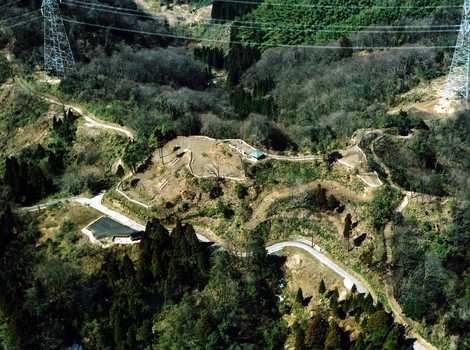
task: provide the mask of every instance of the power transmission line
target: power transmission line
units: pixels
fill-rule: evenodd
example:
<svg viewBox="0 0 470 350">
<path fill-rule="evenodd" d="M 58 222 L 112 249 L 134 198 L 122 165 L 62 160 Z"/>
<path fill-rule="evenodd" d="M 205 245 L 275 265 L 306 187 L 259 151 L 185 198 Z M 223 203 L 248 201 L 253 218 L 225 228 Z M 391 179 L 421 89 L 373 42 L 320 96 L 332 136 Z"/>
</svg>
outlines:
<svg viewBox="0 0 470 350">
<path fill-rule="evenodd" d="M 269 6 L 292 7 L 320 8 L 332 9 L 333 8 L 350 9 L 354 8 L 361 9 L 462 9 L 462 5 L 445 5 L 423 6 L 400 6 L 368 5 L 326 5 L 304 4 L 296 4 L 276 3 L 258 2 L 251 0 L 244 1 L 240 0 L 214 0 L 213 3 L 218 2 L 232 3 L 243 4 L 264 5 Z M 114 8 L 114 6 L 110 5 L 89 2 L 85 1 L 77 0 L 67 0 L 67 1 L 79 3 L 88 4 L 101 7 Z M 125 9 L 131 11 L 139 12 L 141 10 L 132 9 L 121 7 L 121 9 Z"/>
<path fill-rule="evenodd" d="M 327 28 L 350 28 L 355 29 L 359 28 L 372 29 L 393 29 L 397 28 L 408 29 L 417 29 L 440 28 L 459 28 L 461 25 L 423 25 L 419 26 L 415 25 L 398 25 L 376 26 L 364 26 L 328 25 Z M 111 9 L 106 9 L 96 8 L 92 5 L 88 5 L 70 4 L 64 3 L 65 5 L 74 6 L 92 9 L 103 12 L 106 12 L 118 14 L 123 14 L 127 16 L 131 16 L 140 17 L 146 19 L 165 19 L 165 16 L 158 16 L 146 14 L 141 11 L 138 14 L 124 13 L 117 11 L 122 8 L 115 7 L 108 5 L 106 7 Z M 326 26 L 314 25 L 312 26 L 304 24 L 286 26 L 284 24 L 273 22 L 267 22 L 239 20 L 231 20 L 207 18 L 202 18 L 203 21 L 232 23 L 237 22 L 235 23 L 250 24 L 274 25 L 277 27 L 281 26 L 290 27 L 308 26 L 309 28 L 316 27 L 323 28 Z M 68 0 L 71 1 L 78 2 L 74 0 Z"/>
<path fill-rule="evenodd" d="M 64 3 L 66 2 L 62 3 L 67 6 L 71 6 L 89 9 L 96 11 L 116 14 L 128 16 L 154 20 L 164 20 L 167 18 L 164 16 L 158 16 L 147 14 L 143 13 L 145 12 L 140 11 L 140 13 L 131 13 L 123 11 L 118 10 L 119 8 L 112 9 L 104 8 L 98 8 L 91 5 L 86 5 L 71 3 Z"/>
<path fill-rule="evenodd" d="M 32 14 L 39 14 L 39 10 L 35 10 L 24 14 L 14 17 L 8 19 L 0 20 L 0 27 L 4 29 L 8 29 L 23 25 L 32 22 L 42 17 L 38 16 L 20 21 L 16 21 L 21 18 L 23 18 Z M 2 24 L 8 22 L 10 22 L 13 21 L 13 23 L 8 24 Z"/>
<path fill-rule="evenodd" d="M 377 33 L 391 33 L 396 34 L 403 33 L 401 34 L 422 33 L 455 33 L 459 31 L 458 29 L 441 29 L 419 30 L 359 30 L 350 30 L 316 29 L 311 29 L 309 28 L 303 29 L 288 27 L 280 27 L 281 28 L 287 31 L 298 32 L 326 33 Z M 258 27 L 245 25 L 231 24 L 230 27 L 250 29 L 261 31 L 262 30 L 276 30 L 280 28 L 278 27 L 266 26 Z M 223 24 L 207 23 L 201 25 L 208 26 L 212 26 L 216 25 L 223 26 Z"/>
<path fill-rule="evenodd" d="M 325 8 L 334 9 L 338 8 L 345 9 L 461 9 L 463 6 L 453 5 L 447 5 L 425 6 L 398 6 L 364 5 L 323 5 L 301 4 L 274 3 L 263 2 L 235 0 L 214 0 L 214 2 L 227 3 L 231 3 L 253 5 L 261 5 L 281 7 L 290 7 L 313 8 Z"/>
<path fill-rule="evenodd" d="M 13 1 L 7 4 L 0 6 L 0 9 L 6 8 L 16 4 L 22 1 L 23 0 L 15 0 L 17 1 Z"/>
<path fill-rule="evenodd" d="M 316 49 L 343 49 L 345 47 L 328 45 L 323 46 L 321 45 L 309 45 L 303 44 L 299 45 L 291 44 L 273 44 L 250 42 L 246 42 L 205 38 L 190 36 L 186 36 L 160 32 L 153 32 L 110 26 L 103 25 L 76 20 L 68 18 L 63 18 L 64 21 L 72 23 L 110 30 L 129 32 L 137 34 L 150 35 L 178 39 L 227 44 L 254 45 L 261 45 L 273 47 L 295 48 Z M 349 49 L 360 50 L 383 50 L 387 49 L 396 50 L 409 50 L 432 49 L 455 49 L 457 46 L 353 46 Z"/>
<path fill-rule="evenodd" d="M 464 18 L 461 25 L 399 26 L 376 26 L 376 28 L 389 29 L 402 28 L 398 33 L 405 33 L 404 28 L 411 28 L 415 29 L 422 28 L 428 29 L 428 31 L 409 31 L 409 33 L 434 32 L 454 32 L 455 30 L 444 29 L 432 31 L 428 28 L 444 28 L 459 27 L 460 29 L 456 46 L 354 46 L 349 48 L 355 50 L 385 49 L 394 50 L 414 50 L 437 49 L 455 49 L 453 61 L 446 88 L 442 100 L 448 101 L 457 96 L 465 98 L 465 102 L 468 104 L 470 76 L 470 0 L 465 0 L 464 7 Z M 178 39 L 204 41 L 214 43 L 248 45 L 259 45 L 290 48 L 331 49 L 345 49 L 341 46 L 319 45 L 269 44 L 265 43 L 243 42 L 216 39 L 200 38 L 194 36 L 178 35 L 169 33 L 153 32 L 103 25 L 70 19 L 63 19 L 68 22 L 108 30 L 124 31 L 137 34 L 150 35 Z M 308 8 L 350 8 L 385 9 L 460 9 L 460 6 L 452 5 L 430 6 L 395 6 L 323 5 L 291 4 L 270 3 L 271 6 L 284 6 Z M 68 0 L 72 6 L 78 6 L 100 11 L 155 20 L 159 17 L 144 14 L 139 10 L 100 4 L 95 4 L 78 0 Z M 259 5 L 260 3 L 252 1 L 228 0 L 215 0 L 220 2 Z M 242 23 L 249 23 L 249 21 L 235 21 L 235 25 L 231 20 L 231 25 L 242 27 Z M 266 24 L 259 22 L 250 22 L 255 25 Z M 371 26 L 366 27 L 370 33 Z M 246 26 L 251 29 L 256 29 L 252 26 Z M 360 27 L 355 25 L 354 30 Z M 54 0 L 42 0 L 45 2 Z M 332 25 L 326 28 L 336 27 Z M 214 20 L 210 19 L 212 25 Z M 289 27 L 292 31 L 293 27 Z"/>
<path fill-rule="evenodd" d="M 5 19 L 0 20 L 0 23 L 10 21 L 14 21 L 21 18 L 28 16 L 35 13 L 37 14 L 41 11 L 37 10 L 33 10 L 33 11 L 28 12 L 17 16 Z"/>
<path fill-rule="evenodd" d="M 350 29 L 339 30 L 327 29 L 315 29 L 309 28 L 303 29 L 286 26 L 282 26 L 278 25 L 275 27 L 264 26 L 260 28 L 248 25 L 240 25 L 237 23 L 246 23 L 243 21 L 235 21 L 236 24 L 232 24 L 235 22 L 230 21 L 232 27 L 239 28 L 243 28 L 256 30 L 275 29 L 283 28 L 287 31 L 298 32 L 313 32 L 334 33 L 357 32 L 359 31 L 352 26 L 346 27 Z M 386 29 L 378 30 L 370 30 L 361 30 L 362 33 L 401 33 L 405 34 L 418 33 L 454 33 L 458 32 L 458 29 L 445 29 L 411 30 L 384 30 Z M 144 14 L 136 14 L 126 13 L 109 9 L 94 8 L 87 5 L 69 4 L 64 4 L 67 5 L 93 9 L 97 11 L 121 15 L 141 18 L 155 20 L 160 20 L 165 18 Z M 207 26 L 223 26 L 226 24 L 220 23 L 212 23 L 218 21 L 211 19 L 203 19 L 206 23 L 199 23 L 200 25 Z M 254 23 L 258 24 L 262 22 L 245 22 L 248 23 Z M 386 28 L 394 29 L 393 25 Z M 440 26 L 437 28 L 444 28 L 448 26 Z M 373 27 L 369 29 L 376 29 Z"/>
<path fill-rule="evenodd" d="M 134 9 L 123 7 L 118 7 L 110 5 L 103 4 L 97 3 L 93 3 L 84 1 L 76 0 L 67 0 L 67 2 L 69 2 L 86 5 L 91 6 L 97 8 L 108 8 L 112 9 L 125 11 L 130 12 L 142 13 L 142 10 L 138 9 Z"/>
<path fill-rule="evenodd" d="M 9 29 L 13 28 L 30 23 L 38 20 L 42 18 L 40 16 L 36 16 L 38 17 L 32 18 L 30 19 L 25 21 L 19 22 L 15 24 L 11 25 L 1 25 L 0 23 L 0 28 L 3 29 Z"/>
<path fill-rule="evenodd" d="M 421 26 L 415 25 L 388 25 L 378 26 L 374 25 L 368 26 L 339 25 L 327 25 L 328 28 L 354 28 L 377 29 L 389 29 L 400 28 L 409 29 L 407 28 L 414 29 L 439 28 L 456 27 L 460 28 L 460 24 L 453 24 L 449 25 L 419 25 Z M 279 25 L 279 23 L 275 22 L 254 21 L 240 20 L 215 19 L 209 18 L 202 18 L 204 19 L 221 22 L 225 22 L 230 23 L 235 22 L 239 23 L 256 24 L 266 24 Z M 307 24 L 292 24 L 292 26 L 307 26 L 312 27 Z M 326 26 L 313 25 L 313 27 L 324 27 Z"/>
</svg>

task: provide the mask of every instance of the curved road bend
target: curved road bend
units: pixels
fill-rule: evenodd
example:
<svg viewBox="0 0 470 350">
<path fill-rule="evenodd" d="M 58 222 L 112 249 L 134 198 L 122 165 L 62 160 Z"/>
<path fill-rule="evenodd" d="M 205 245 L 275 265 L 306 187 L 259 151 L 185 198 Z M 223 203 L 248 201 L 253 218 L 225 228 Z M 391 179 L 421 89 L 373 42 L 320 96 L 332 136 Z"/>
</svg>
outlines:
<svg viewBox="0 0 470 350">
<path fill-rule="evenodd" d="M 344 279 L 344 285 L 350 290 L 354 284 L 355 285 L 359 293 L 368 293 L 367 288 L 353 276 L 335 263 L 330 259 L 306 243 L 301 241 L 294 240 L 274 244 L 266 247 L 269 254 L 273 254 L 279 252 L 285 248 L 290 247 L 298 248 L 304 250 L 316 259 L 339 275 Z M 145 230 L 145 226 L 138 223 L 122 214 L 115 211 L 103 205 L 102 201 L 104 194 L 101 194 L 91 199 L 85 198 L 77 198 L 73 200 L 79 203 L 89 206 L 118 222 L 139 231 Z M 205 242 L 211 241 L 203 235 L 197 234 L 198 240 Z"/>
<path fill-rule="evenodd" d="M 319 251 L 319 247 L 313 247 L 301 239 L 297 240 L 287 241 L 273 244 L 266 247 L 268 254 L 274 254 L 280 252 L 285 248 L 296 248 L 301 249 L 343 278 L 343 282 L 346 288 L 350 290 L 355 285 L 359 293 L 364 294 L 369 293 L 367 287 L 365 286 L 347 271 L 339 266 L 333 261 Z M 56 204 L 72 201 L 84 205 L 89 206 L 102 213 L 108 216 L 119 223 L 140 231 L 145 230 L 145 226 L 138 223 L 122 214 L 115 211 L 103 205 L 102 202 L 104 193 L 92 198 L 75 197 L 53 201 L 34 207 L 22 208 L 21 211 L 26 212 L 31 212 L 40 210 Z M 413 346 L 415 350 L 430 350 L 431 348 L 416 340 Z M 201 242 L 212 242 L 208 238 L 201 234 L 196 233 L 197 237 Z"/>
<path fill-rule="evenodd" d="M 346 288 L 350 290 L 355 285 L 359 293 L 364 294 L 369 293 L 367 287 L 365 286 L 352 275 L 329 258 L 310 245 L 300 240 L 293 240 L 273 244 L 266 247 L 268 254 L 272 254 L 280 252 L 285 248 L 296 248 L 301 249 L 343 278 L 343 282 Z M 102 201 L 104 194 L 101 194 L 91 199 L 87 199 L 79 198 L 74 200 L 78 202 L 90 206 L 115 220 L 132 228 L 139 230 L 143 230 L 146 228 L 142 225 L 137 223 L 131 219 L 113 210 L 106 207 L 102 204 Z M 413 346 L 414 350 L 431 350 L 427 347 L 424 344 L 416 340 Z M 203 235 L 197 233 L 197 238 L 203 242 L 212 242 L 208 238 Z"/>
<path fill-rule="evenodd" d="M 339 266 L 337 264 L 314 248 L 310 245 L 301 241 L 286 241 L 271 245 L 266 247 L 268 254 L 273 254 L 281 251 L 285 248 L 297 248 L 303 250 L 340 276 L 344 279 L 344 284 L 346 288 L 350 290 L 354 284 L 356 286 L 357 290 L 360 294 L 368 294 L 368 289 L 364 285 L 349 273 Z"/>
<path fill-rule="evenodd" d="M 355 284 L 359 293 L 368 293 L 367 288 L 353 276 L 320 252 L 317 246 L 317 250 L 305 242 L 299 239 L 274 244 L 266 247 L 268 254 L 278 253 L 285 248 L 290 247 L 298 248 L 304 250 L 316 259 L 339 275 L 344 279 L 344 284 L 349 290 Z M 85 206 L 88 206 L 113 219 L 114 220 L 135 230 L 141 231 L 145 230 L 145 226 L 140 224 L 126 216 L 103 205 L 103 201 L 104 193 L 92 198 L 78 197 L 73 197 L 64 199 L 54 200 L 37 206 L 21 208 L 20 212 L 35 212 L 57 204 L 71 202 L 75 202 Z M 212 242 L 206 236 L 196 233 L 198 239 L 203 242 Z"/>
<path fill-rule="evenodd" d="M 267 247 L 268 254 L 272 254 L 278 252 L 287 247 L 295 247 L 303 250 L 339 275 L 344 279 L 345 286 L 349 289 L 355 284 L 359 293 L 368 293 L 368 289 L 354 277 L 331 260 L 309 245 L 301 241 L 285 241 Z M 57 200 L 31 207 L 19 209 L 24 212 L 32 212 L 40 210 L 56 204 L 64 203 L 68 201 L 74 201 L 84 205 L 88 205 L 93 208 L 119 222 L 137 230 L 142 230 L 146 228 L 125 216 L 106 207 L 101 203 L 104 193 L 91 199 L 74 197 L 70 198 Z M 134 137 L 133 133 L 126 128 L 113 125 L 103 122 L 94 116 L 88 115 L 81 107 L 74 105 L 67 105 L 83 116 L 87 126 L 114 130 L 124 134 L 132 140 Z M 290 157 L 267 154 L 268 158 L 291 161 L 302 161 L 320 159 L 322 156 L 314 155 Z M 32 92 L 51 103 L 63 105 L 61 102 L 49 96 L 45 96 L 27 87 Z M 400 212 L 405 209 L 409 201 L 410 192 L 407 195 L 397 210 Z M 414 350 L 427 350 L 430 348 L 417 341 L 414 344 Z M 200 234 L 196 234 L 199 240 L 205 242 L 210 242 L 208 238 Z M 407 139 L 414 135 L 408 135 Z M 242 139 L 240 141 L 246 144 Z"/>
<path fill-rule="evenodd" d="M 90 199 L 88 198 L 76 198 L 74 201 L 83 205 L 89 206 L 94 209 L 108 216 L 114 220 L 135 230 L 140 231 L 145 231 L 145 226 L 134 221 L 126 216 L 107 207 L 102 204 L 104 193 Z M 211 242 L 208 238 L 200 234 L 196 234 L 199 240 L 203 242 Z"/>
</svg>

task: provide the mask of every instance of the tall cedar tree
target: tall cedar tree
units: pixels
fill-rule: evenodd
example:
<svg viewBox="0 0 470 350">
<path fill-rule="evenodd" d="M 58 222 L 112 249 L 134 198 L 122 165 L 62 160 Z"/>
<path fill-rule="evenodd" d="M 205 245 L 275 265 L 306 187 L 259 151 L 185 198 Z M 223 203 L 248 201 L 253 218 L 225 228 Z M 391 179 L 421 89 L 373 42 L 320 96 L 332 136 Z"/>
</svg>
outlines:
<svg viewBox="0 0 470 350">
<path fill-rule="evenodd" d="M 195 288 L 201 288 L 205 285 L 207 278 L 207 273 L 208 261 L 203 247 L 200 243 L 192 226 L 190 225 L 182 225 L 180 221 L 177 221 L 176 226 L 173 230 L 171 236 L 171 248 L 169 256 L 168 273 L 165 283 L 165 299 L 169 301 L 176 301 L 180 299 L 186 291 Z"/>
<path fill-rule="evenodd" d="M 346 244 L 346 248 L 348 252 L 350 248 L 350 247 L 349 243 L 352 230 L 352 216 L 349 212 L 345 217 L 343 233 L 343 238 Z"/>
<path fill-rule="evenodd" d="M 149 222 L 148 222 L 140 243 L 140 256 L 138 265 L 139 269 L 139 277 L 142 282 L 147 283 L 165 279 L 167 275 L 169 252 L 171 241 L 169 233 L 158 220 L 155 219 Z"/>
</svg>

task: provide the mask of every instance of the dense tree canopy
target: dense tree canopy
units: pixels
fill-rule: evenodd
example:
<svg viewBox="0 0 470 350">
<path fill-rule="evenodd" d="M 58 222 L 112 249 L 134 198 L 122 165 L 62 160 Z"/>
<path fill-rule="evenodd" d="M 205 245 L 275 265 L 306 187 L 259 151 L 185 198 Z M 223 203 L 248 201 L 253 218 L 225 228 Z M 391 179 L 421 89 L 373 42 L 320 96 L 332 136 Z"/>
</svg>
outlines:
<svg viewBox="0 0 470 350">
<path fill-rule="evenodd" d="M 268 221 L 258 226 L 252 237 L 243 237 L 240 222 L 250 220 L 252 193 L 260 194 L 263 186 L 294 185 L 324 176 L 318 163 L 288 165 L 263 161 L 247 170 L 255 185 L 250 190 L 240 185 L 235 188 L 236 197 L 245 205 L 242 213 L 227 200 L 227 185 L 217 180 L 196 181 L 214 204 L 213 218 L 235 223 L 243 241 L 243 257 L 199 242 L 193 225 L 180 223 L 174 215 L 165 221 L 177 224 L 170 230 L 155 218 L 148 223 L 139 247 L 103 251 L 77 243 L 81 227 L 67 221 L 50 237 L 39 237 L 37 221 L 26 216 L 19 218 L 10 207 L 32 205 L 60 191 L 71 196 L 111 188 L 117 181 L 110 173 L 114 160 L 123 160 L 119 175 L 142 168 L 154 151 L 176 136 L 202 134 L 216 138 L 242 138 L 258 147 L 275 152 L 328 153 L 328 176 L 333 176 L 335 161 L 358 129 L 379 127 L 386 135 L 376 145 L 377 160 L 368 156 L 369 170 L 378 172 L 382 179 L 408 190 L 430 194 L 438 201 L 450 202 L 449 225 L 442 229 L 394 213 L 401 197 L 395 185 L 379 188 L 360 219 L 349 213 L 350 208 L 321 187 L 281 202 L 285 211 L 301 210 L 333 216 L 347 209 L 342 232 L 344 240 L 372 237 L 361 252 L 362 270 L 390 277 L 394 295 L 407 316 L 433 328 L 434 334 L 454 335 L 452 346 L 458 350 L 468 348 L 470 296 L 469 278 L 470 186 L 470 120 L 468 112 L 459 114 L 454 119 L 432 122 L 412 112 L 388 113 L 407 99 L 406 92 L 447 72 L 452 52 L 444 49 L 358 50 L 353 46 L 453 46 L 456 33 L 371 33 L 367 26 L 419 26 L 426 30 L 435 25 L 459 23 L 461 1 L 447 1 L 454 9 L 439 8 L 440 0 L 388 0 L 387 5 L 400 7 L 390 11 L 372 1 L 332 1 L 287 0 L 279 7 L 278 0 L 229 2 L 215 0 L 211 14 L 217 24 L 225 23 L 226 36 L 213 38 L 196 25 L 184 29 L 208 39 L 207 47 L 176 38 L 183 30 L 178 23 L 170 28 L 166 20 L 151 18 L 136 1 L 90 0 L 89 7 L 60 3 L 61 13 L 67 19 L 126 29 L 98 29 L 66 21 L 66 28 L 78 66 L 56 87 L 43 87 L 48 92 L 84 105 L 103 119 L 127 126 L 137 133 L 134 141 L 110 138 L 103 153 L 96 138 L 80 134 L 76 117 L 69 112 L 59 117 L 49 105 L 22 88 L 7 90 L 13 75 L 18 74 L 31 86 L 43 57 L 42 24 L 38 21 L 13 29 L 0 27 L 0 46 L 7 55 L 0 55 L 0 81 L 7 92 L 0 116 L 1 137 L 0 270 L 0 344 L 7 349 L 62 349 L 79 342 L 87 349 L 281 349 L 293 343 L 296 349 L 409 349 L 411 341 L 382 306 L 352 292 L 340 301 L 338 290 L 328 291 L 322 282 L 322 307 L 312 312 L 309 321 L 289 323 L 292 308 L 306 305 L 309 297 L 299 292 L 297 301 L 281 300 L 283 282 L 282 259 L 266 255 L 264 238 L 269 238 Z M 43 118 L 50 124 L 40 142 L 7 154 L 7 139 Z M 40 8 L 40 0 L 28 0 L 2 7 L 6 19 Z M 320 44 L 340 47 L 336 50 L 279 47 L 275 45 Z M 354 237 L 356 224 L 366 225 L 373 232 Z M 110 12 L 111 6 L 127 9 L 127 15 Z M 161 35 L 140 35 L 142 31 Z M 227 38 L 227 46 L 218 45 Z"/>
</svg>

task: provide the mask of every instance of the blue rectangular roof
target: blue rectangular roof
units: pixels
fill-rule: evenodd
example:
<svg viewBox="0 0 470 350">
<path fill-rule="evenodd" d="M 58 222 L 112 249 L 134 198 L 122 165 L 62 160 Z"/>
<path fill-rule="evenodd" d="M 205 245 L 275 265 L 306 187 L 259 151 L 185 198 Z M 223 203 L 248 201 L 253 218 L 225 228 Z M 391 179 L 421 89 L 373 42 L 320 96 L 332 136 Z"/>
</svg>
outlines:
<svg viewBox="0 0 470 350">
<path fill-rule="evenodd" d="M 250 154 L 250 156 L 256 159 L 260 159 L 264 157 L 265 155 L 265 153 L 258 149 L 253 150 Z"/>
</svg>

